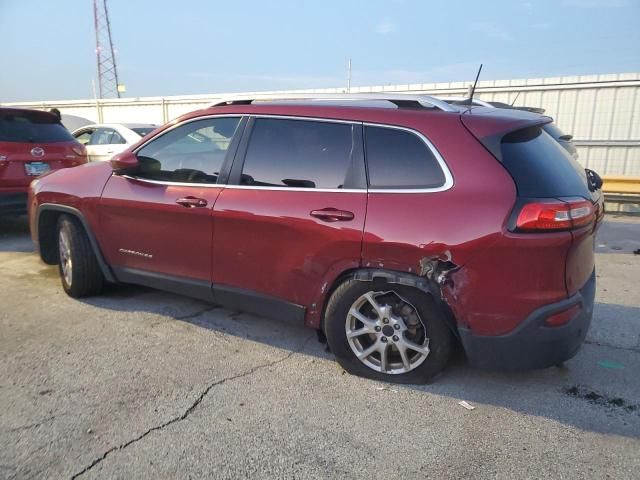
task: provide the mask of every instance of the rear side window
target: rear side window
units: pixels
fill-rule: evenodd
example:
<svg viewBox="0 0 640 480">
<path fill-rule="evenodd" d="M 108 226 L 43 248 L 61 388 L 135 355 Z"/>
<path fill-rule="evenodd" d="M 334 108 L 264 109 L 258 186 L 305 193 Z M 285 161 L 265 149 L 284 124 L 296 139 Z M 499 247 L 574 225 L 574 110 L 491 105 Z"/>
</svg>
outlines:
<svg viewBox="0 0 640 480">
<path fill-rule="evenodd" d="M 300 120 L 289 120 L 265 118 L 259 118 L 255 121 L 244 163 L 241 184 L 245 185 L 279 187 L 336 189 L 343 188 L 351 163 L 353 151 L 354 126 L 349 124 Z"/>
<path fill-rule="evenodd" d="M 546 132 L 541 127 L 532 127 L 508 134 L 502 140 L 502 162 L 513 178 L 520 196 L 533 198 L 540 197 L 579 196 L 590 198 L 585 170 L 573 157 Z"/>
<path fill-rule="evenodd" d="M 38 114 L 40 112 L 28 113 L 19 112 L 21 113 L 0 113 L 0 141 L 7 142 L 51 143 L 73 141 L 74 139 L 70 133 L 51 115 Z"/>
<path fill-rule="evenodd" d="M 434 154 L 421 138 L 410 132 L 395 128 L 371 126 L 366 126 L 365 131 L 366 158 L 367 162 L 370 188 L 375 189 L 435 188 L 445 184 L 445 176 Z"/>
</svg>

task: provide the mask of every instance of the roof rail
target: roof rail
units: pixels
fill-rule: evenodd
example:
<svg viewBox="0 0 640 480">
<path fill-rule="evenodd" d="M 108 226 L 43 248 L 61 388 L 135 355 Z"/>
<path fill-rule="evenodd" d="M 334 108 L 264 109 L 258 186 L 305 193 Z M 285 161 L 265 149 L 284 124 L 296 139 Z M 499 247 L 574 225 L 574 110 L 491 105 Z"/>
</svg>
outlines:
<svg viewBox="0 0 640 480">
<path fill-rule="evenodd" d="M 256 101 L 316 100 L 349 101 L 387 101 L 399 107 L 412 107 L 435 108 L 443 111 L 452 112 L 458 112 L 456 108 L 437 98 L 427 95 L 423 95 L 396 93 L 387 93 L 382 92 L 378 93 L 288 93 L 266 94 L 246 94 L 232 95 L 221 99 L 210 105 L 211 107 L 229 105 L 246 105 Z"/>
</svg>

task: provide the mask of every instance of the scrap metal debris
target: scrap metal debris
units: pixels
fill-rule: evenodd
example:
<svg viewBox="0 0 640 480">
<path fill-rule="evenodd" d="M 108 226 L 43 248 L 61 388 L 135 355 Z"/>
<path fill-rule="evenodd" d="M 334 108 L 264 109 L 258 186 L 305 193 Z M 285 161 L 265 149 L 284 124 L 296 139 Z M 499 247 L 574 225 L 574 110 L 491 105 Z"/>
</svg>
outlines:
<svg viewBox="0 0 640 480">
<path fill-rule="evenodd" d="M 458 402 L 458 404 L 468 410 L 474 410 L 476 407 L 463 400 L 463 401 Z"/>
</svg>

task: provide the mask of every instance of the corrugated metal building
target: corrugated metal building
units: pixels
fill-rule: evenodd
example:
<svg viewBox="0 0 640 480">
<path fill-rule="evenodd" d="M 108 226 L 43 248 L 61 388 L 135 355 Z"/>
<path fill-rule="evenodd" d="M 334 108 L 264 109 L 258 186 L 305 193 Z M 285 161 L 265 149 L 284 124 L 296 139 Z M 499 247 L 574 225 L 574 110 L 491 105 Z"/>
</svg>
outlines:
<svg viewBox="0 0 640 480">
<path fill-rule="evenodd" d="M 583 165 L 606 175 L 640 176 L 640 73 L 617 74 L 487 81 L 480 81 L 476 93 L 480 99 L 544 108 L 563 131 L 574 136 Z M 206 95 L 129 98 L 125 99 L 30 102 L 13 103 L 8 105 L 37 108 L 47 108 L 56 107 L 66 114 L 81 116 L 97 122 L 147 122 L 160 124 L 187 112 L 205 107 L 226 95 L 219 93 Z M 351 93 L 380 91 L 422 93 L 446 96 L 465 96 L 471 82 L 463 82 L 392 85 L 361 87 L 351 87 Z M 344 92 L 343 88 L 296 90 L 296 92 L 331 93 Z"/>
</svg>

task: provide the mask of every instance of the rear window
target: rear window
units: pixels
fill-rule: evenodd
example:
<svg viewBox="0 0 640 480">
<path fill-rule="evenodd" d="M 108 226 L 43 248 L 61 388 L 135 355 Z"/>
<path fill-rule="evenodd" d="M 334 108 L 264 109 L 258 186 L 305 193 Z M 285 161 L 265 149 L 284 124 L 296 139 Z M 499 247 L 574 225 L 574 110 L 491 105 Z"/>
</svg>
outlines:
<svg viewBox="0 0 640 480">
<path fill-rule="evenodd" d="M 44 115 L 36 113 L 21 113 L 6 113 L 0 114 L 0 141 L 6 142 L 33 143 L 46 143 L 73 141 L 74 139 L 70 133 L 54 118 L 49 115 Z"/>
<path fill-rule="evenodd" d="M 367 162 L 370 188 L 377 189 L 436 188 L 445 184 L 445 176 L 434 154 L 428 147 L 424 141 L 415 134 L 401 129 L 385 127 L 367 126 L 365 132 L 366 158 Z"/>
<path fill-rule="evenodd" d="M 590 198 L 585 170 L 573 157 L 546 132 L 541 127 L 532 127 L 508 134 L 502 140 L 502 163 L 514 179 L 519 195 L 523 197 L 533 197 L 580 196 Z"/>
<path fill-rule="evenodd" d="M 141 128 L 135 127 L 137 128 L 132 128 L 133 131 L 142 137 L 146 136 L 148 134 L 156 129 L 156 127 L 139 127 Z"/>
</svg>

